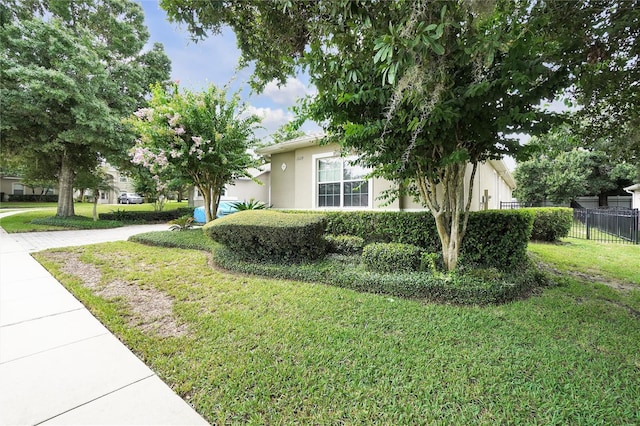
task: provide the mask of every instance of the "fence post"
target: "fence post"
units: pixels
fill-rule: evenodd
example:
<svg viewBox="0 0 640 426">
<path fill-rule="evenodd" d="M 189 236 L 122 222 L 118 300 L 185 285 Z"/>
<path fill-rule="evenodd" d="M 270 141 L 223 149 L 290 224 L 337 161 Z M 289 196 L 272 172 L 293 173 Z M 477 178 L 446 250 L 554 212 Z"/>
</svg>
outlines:
<svg viewBox="0 0 640 426">
<path fill-rule="evenodd" d="M 589 240 L 590 238 L 590 222 L 589 224 L 590 213 L 588 209 L 585 209 L 585 219 L 586 235 L 586 239 Z"/>
</svg>

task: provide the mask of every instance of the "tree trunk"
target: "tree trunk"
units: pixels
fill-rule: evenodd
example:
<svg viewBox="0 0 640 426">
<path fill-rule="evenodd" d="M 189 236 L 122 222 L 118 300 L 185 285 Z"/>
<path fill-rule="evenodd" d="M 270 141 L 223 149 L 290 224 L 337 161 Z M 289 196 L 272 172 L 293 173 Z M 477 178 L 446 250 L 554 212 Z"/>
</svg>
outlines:
<svg viewBox="0 0 640 426">
<path fill-rule="evenodd" d="M 598 203 L 599 207 L 608 207 L 608 197 L 606 193 L 601 193 L 599 194 L 598 195 Z"/>
<path fill-rule="evenodd" d="M 98 220 L 97 211 L 98 200 L 100 195 L 100 192 L 98 191 L 94 191 L 93 208 L 93 221 L 95 222 Z"/>
<path fill-rule="evenodd" d="M 470 178 L 468 192 L 466 198 L 464 190 L 466 163 L 454 163 L 446 166 L 438 178 L 428 177 L 419 170 L 416 177 L 421 198 L 423 202 L 429 209 L 435 220 L 438 233 L 441 243 L 441 249 L 445 266 L 448 271 L 452 271 L 456 269 L 464 235 L 466 230 L 471 202 L 474 177 L 477 169 L 478 164 L 474 163 Z"/>
<path fill-rule="evenodd" d="M 73 184 L 75 177 L 75 175 L 69 160 L 65 154 L 63 154 L 58 178 L 59 180 L 59 194 L 56 217 L 71 217 L 75 215 L 73 197 Z"/>
<path fill-rule="evenodd" d="M 202 195 L 204 199 L 204 203 L 205 219 L 207 223 L 215 219 L 215 214 L 212 214 L 212 187 L 205 185 L 198 185 L 198 189 Z"/>
</svg>

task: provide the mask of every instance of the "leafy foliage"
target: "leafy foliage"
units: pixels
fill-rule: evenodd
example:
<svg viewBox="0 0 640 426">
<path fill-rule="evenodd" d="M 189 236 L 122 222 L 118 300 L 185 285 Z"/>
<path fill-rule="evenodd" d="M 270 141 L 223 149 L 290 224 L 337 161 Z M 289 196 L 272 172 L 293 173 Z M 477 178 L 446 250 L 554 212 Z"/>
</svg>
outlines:
<svg viewBox="0 0 640 426">
<path fill-rule="evenodd" d="M 193 227 L 194 217 L 187 215 L 185 215 L 180 217 L 169 222 L 171 225 L 169 228 L 170 231 L 185 231 L 190 229 Z"/>
<path fill-rule="evenodd" d="M 606 195 L 617 193 L 624 187 L 631 185 L 636 176 L 636 167 L 628 163 L 614 161 L 608 152 L 590 149 L 581 148 L 582 141 L 566 126 L 556 129 L 548 134 L 534 138 L 529 144 L 531 148 L 540 153 L 534 157 L 519 163 L 514 173 L 517 187 L 513 195 L 522 203 L 540 204 L 547 200 L 557 204 L 567 204 L 579 196 L 592 195 L 600 195 L 602 205 L 606 205 Z"/>
<path fill-rule="evenodd" d="M 527 263 L 527 245 L 530 237 L 534 219 L 534 215 L 530 211 L 516 210 L 492 210 L 488 211 L 474 212 L 469 219 L 469 231 L 462 247 L 463 264 L 468 267 L 475 266 L 495 268 L 506 271 L 521 267 Z"/>
<path fill-rule="evenodd" d="M 116 220 L 128 223 L 164 223 L 185 216 L 193 216 L 194 208 L 190 207 L 185 208 L 179 208 L 174 210 L 160 211 L 145 211 L 123 210 L 117 210 L 110 213 L 100 213 L 98 217 L 102 220 Z"/>
<path fill-rule="evenodd" d="M 186 5 L 178 0 L 163 0 L 162 4 L 171 18 L 185 22 L 196 38 L 204 36 L 207 30 L 217 32 L 225 24 L 232 27 L 238 38 L 244 64 L 255 63 L 254 84 L 259 89 L 274 78 L 282 82 L 301 64 L 308 72 L 319 93 L 308 105 L 308 115 L 325 126 L 335 141 L 361 155 L 359 162 L 372 168 L 373 174 L 396 182 L 406 191 L 415 194 L 434 216 L 444 261 L 448 269 L 455 270 L 466 229 L 476 163 L 508 153 L 517 153 L 519 145 L 505 134 L 537 130 L 548 123 L 538 105 L 542 99 L 551 98 L 568 84 L 571 67 L 553 62 L 563 44 L 547 42 L 548 31 L 543 29 L 548 20 L 546 5 L 511 2 L 452 2 L 448 1 L 362 2 L 253 1 L 213 8 L 198 3 Z M 467 163 L 473 164 L 473 173 L 466 175 Z"/>
<path fill-rule="evenodd" d="M 467 234 L 462 250 L 463 264 L 506 269 L 516 267 L 526 260 L 526 250 L 533 223 L 533 213 L 525 210 L 492 210 L 494 211 L 471 212 Z M 410 244 L 424 248 L 426 252 L 437 252 L 439 246 L 434 221 L 429 212 L 398 212 L 386 211 L 374 212 L 336 211 L 325 213 L 327 220 L 326 232 L 335 235 L 354 235 L 363 238 L 366 244 L 374 242 L 388 242 Z"/>
<path fill-rule="evenodd" d="M 423 249 L 414 245 L 399 243 L 373 243 L 364 247 L 362 254 L 362 261 L 368 270 L 379 272 L 407 272 L 420 271 Z"/>
<path fill-rule="evenodd" d="M 0 92 L 3 102 L 2 121 L 0 125 L 0 146 L 3 156 L 18 157 L 25 167 L 46 171 L 46 178 L 58 180 L 59 186 L 58 216 L 74 216 L 73 183 L 77 172 L 93 170 L 103 158 L 116 159 L 129 148 L 133 140 L 121 126 L 121 119 L 143 104 L 150 84 L 168 79 L 170 65 L 161 45 L 155 44 L 152 49 L 142 52 L 149 36 L 144 23 L 141 5 L 129 0 L 77 0 L 57 2 L 35 0 L 27 2 L 19 2 L 10 7 L 2 7 L 2 21 L 0 25 L 0 43 L 4 47 L 0 59 L 0 79 L 3 83 Z"/>
<path fill-rule="evenodd" d="M 275 260 L 300 261 L 319 258 L 324 256 L 326 252 L 326 244 L 323 238 L 325 218 L 321 215 L 315 214 L 298 214 L 294 215 L 268 210 L 248 210 L 223 217 L 207 224 L 203 228 L 204 232 L 213 240 L 224 245 L 239 255 L 245 258 L 263 260 Z"/>
<path fill-rule="evenodd" d="M 231 203 L 231 205 L 236 211 L 253 210 L 264 210 L 267 206 L 263 202 L 255 200 L 253 198 L 248 201 L 236 202 Z"/>
<path fill-rule="evenodd" d="M 246 169 L 253 165 L 254 161 L 247 150 L 255 143 L 253 132 L 260 120 L 258 116 L 245 114 L 247 108 L 240 104 L 239 93 L 234 94 L 228 100 L 226 88 L 220 89 L 211 84 L 206 91 L 195 93 L 185 89 L 180 90 L 175 84 L 167 90 L 158 84 L 152 88 L 152 97 L 147 108 L 139 109 L 128 119 L 128 123 L 139 137 L 135 147 L 131 152 L 133 163 L 141 165 L 150 171 L 159 192 L 165 189 L 169 180 L 173 178 L 187 179 L 197 186 L 204 199 L 206 222 L 213 220 L 224 186 L 239 177 L 248 176 Z"/>
<path fill-rule="evenodd" d="M 352 235 L 334 235 L 330 234 L 324 236 L 325 241 L 327 242 L 328 252 L 343 255 L 357 255 L 361 254 L 364 247 L 364 239 L 360 237 Z"/>
<path fill-rule="evenodd" d="M 553 242 L 568 236 L 573 222 L 573 211 L 569 208 L 528 208 L 523 210 L 532 212 L 534 216 L 534 220 L 530 239 L 534 241 L 542 241 Z"/>
<path fill-rule="evenodd" d="M 358 291 L 399 297 L 424 299 L 442 302 L 450 302 L 460 304 L 493 304 L 507 302 L 522 296 L 528 291 L 547 282 L 546 278 L 533 266 L 520 269 L 516 272 L 498 272 L 485 277 L 463 272 L 443 274 L 439 273 L 398 270 L 391 272 L 380 272 L 367 270 L 361 263 L 360 256 L 330 257 L 321 261 L 291 264 L 265 261 L 257 262 L 242 258 L 236 251 L 224 246 L 216 246 L 213 250 L 215 263 L 220 267 L 236 272 L 261 275 L 273 278 L 325 283 Z"/>
</svg>

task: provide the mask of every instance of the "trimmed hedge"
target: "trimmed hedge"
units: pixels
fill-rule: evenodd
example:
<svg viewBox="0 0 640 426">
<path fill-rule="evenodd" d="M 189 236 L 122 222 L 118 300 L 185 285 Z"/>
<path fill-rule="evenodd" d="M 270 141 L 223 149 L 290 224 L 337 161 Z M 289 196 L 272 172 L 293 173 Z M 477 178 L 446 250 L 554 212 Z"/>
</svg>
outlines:
<svg viewBox="0 0 640 426">
<path fill-rule="evenodd" d="M 573 211 L 569 208 L 527 208 L 522 210 L 528 211 L 534 214 L 534 220 L 533 227 L 530 239 L 534 241 L 543 241 L 552 242 L 557 241 L 561 238 L 568 236 L 573 222 Z"/>
<path fill-rule="evenodd" d="M 407 272 L 420 270 L 423 250 L 425 249 L 409 244 L 397 243 L 373 243 L 364 247 L 362 255 L 362 262 L 370 271 L 385 272 Z"/>
<path fill-rule="evenodd" d="M 523 210 L 495 210 L 470 213 L 467 230 L 460 253 L 461 261 L 482 267 L 496 267 L 502 269 L 510 269 L 516 267 L 525 260 L 527 246 L 533 222 L 533 214 L 529 211 Z M 324 213 L 327 218 L 326 233 L 338 235 L 343 234 L 357 236 L 363 238 L 366 244 L 377 242 L 411 244 L 423 248 L 428 252 L 441 252 L 441 245 L 433 216 L 428 212 L 404 212 L 382 211 L 372 212 L 350 211 L 334 211 Z"/>
<path fill-rule="evenodd" d="M 50 194 L 45 195 L 27 194 L 8 194 L 8 202 L 58 202 L 58 195 Z"/>
<path fill-rule="evenodd" d="M 219 267 L 236 272 L 265 276 L 272 278 L 324 283 L 357 291 L 401 297 L 422 299 L 468 305 L 480 305 L 504 303 L 526 295 L 531 289 L 548 283 L 546 276 L 530 264 L 512 273 L 505 273 L 498 271 L 489 273 L 490 279 L 467 273 L 435 274 L 428 272 L 381 273 L 366 270 L 360 262 L 360 256 L 337 256 L 314 262 L 295 264 L 286 264 L 270 262 L 252 262 L 241 258 L 232 250 L 222 245 L 218 245 L 213 248 L 214 261 Z"/>
<path fill-rule="evenodd" d="M 353 235 L 363 238 L 366 244 L 376 242 L 391 243 L 389 242 L 410 244 L 425 248 L 429 251 L 435 251 L 440 250 L 440 241 L 438 236 L 434 218 L 429 212 L 361 211 L 331 211 L 325 213 L 327 217 L 327 224 L 326 229 L 327 233 L 337 235 Z"/>
<path fill-rule="evenodd" d="M 490 211 L 473 212 L 470 216 L 466 234 L 461 249 L 461 265 L 476 265 L 482 267 L 492 267 L 505 270 L 516 268 L 527 261 L 527 247 L 533 224 L 533 214 L 527 211 L 519 210 L 488 210 Z"/>
<path fill-rule="evenodd" d="M 362 253 L 364 245 L 364 239 L 360 237 L 349 235 L 335 235 L 329 234 L 324 237 L 327 244 L 327 252 L 345 255 L 354 255 Z"/>
<path fill-rule="evenodd" d="M 115 220 L 130 223 L 165 223 L 179 218 L 186 215 L 193 216 L 194 211 L 194 207 L 183 207 L 176 209 L 157 212 L 155 211 L 142 211 L 120 210 L 114 211 L 110 213 L 100 213 L 98 217 L 102 220 Z"/>
<path fill-rule="evenodd" d="M 323 237 L 325 224 L 325 216 L 317 214 L 301 214 L 293 215 L 270 210 L 246 210 L 214 220 L 203 227 L 205 234 L 211 239 L 224 245 L 244 258 L 248 259 L 297 261 L 320 258 L 326 254 L 326 243 Z"/>
</svg>

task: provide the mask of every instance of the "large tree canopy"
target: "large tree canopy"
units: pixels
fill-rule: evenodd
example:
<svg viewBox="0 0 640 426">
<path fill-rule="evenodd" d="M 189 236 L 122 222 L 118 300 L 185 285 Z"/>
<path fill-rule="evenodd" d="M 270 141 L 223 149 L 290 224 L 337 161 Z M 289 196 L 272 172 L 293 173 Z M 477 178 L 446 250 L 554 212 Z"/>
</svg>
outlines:
<svg viewBox="0 0 640 426">
<path fill-rule="evenodd" d="M 537 150 L 538 154 L 527 160 L 519 163 L 514 173 L 517 185 L 514 195 L 521 203 L 539 205 L 548 200 L 557 204 L 566 204 L 572 202 L 579 196 L 598 195 L 600 206 L 606 206 L 608 195 L 624 194 L 622 188 L 631 185 L 637 171 L 632 164 L 615 160 L 605 151 L 584 149 L 580 136 L 572 133 L 568 127 L 564 125 L 547 134 L 531 139 L 530 148 Z"/>
<path fill-rule="evenodd" d="M 161 46 L 157 44 L 149 51 L 142 51 L 148 38 L 140 5 L 128 0 L 94 0 L 53 2 L 32 0 L 0 7 L 0 41 L 3 47 L 0 57 L 0 96 L 2 100 L 2 120 L 0 126 L 0 141 L 3 155 L 23 158 L 28 165 L 36 165 L 48 171 L 59 183 L 58 217 L 74 215 L 73 198 L 73 182 L 78 172 L 94 170 L 102 159 L 122 155 L 133 142 L 133 138 L 125 132 L 120 120 L 141 105 L 151 83 L 169 79 L 170 63 Z"/>
<path fill-rule="evenodd" d="M 179 0 L 162 0 L 161 4 L 173 19 L 186 22 L 195 36 L 202 36 L 208 31 L 218 32 L 223 24 L 231 26 L 236 34 L 244 63 L 255 63 L 254 84 L 258 89 L 274 78 L 282 82 L 300 66 L 307 70 L 318 89 L 318 96 L 308 105 L 311 116 L 326 125 L 328 131 L 349 150 L 354 149 L 361 154 L 361 161 L 374 168 L 374 174 L 399 182 L 397 187 L 415 192 L 436 218 L 445 263 L 450 270 L 455 269 L 468 215 L 473 173 L 466 173 L 469 162 L 475 168 L 478 163 L 518 149 L 518 144 L 503 135 L 513 132 L 532 132 L 549 122 L 536 107 L 542 99 L 551 99 L 568 84 L 571 68 L 552 59 L 561 57 L 563 43 L 549 43 L 555 29 L 547 26 L 554 11 L 544 3 L 501 1 L 490 2 L 410 1 L 380 2 L 338 0 L 313 2 L 302 1 L 194 2 Z"/>
</svg>

